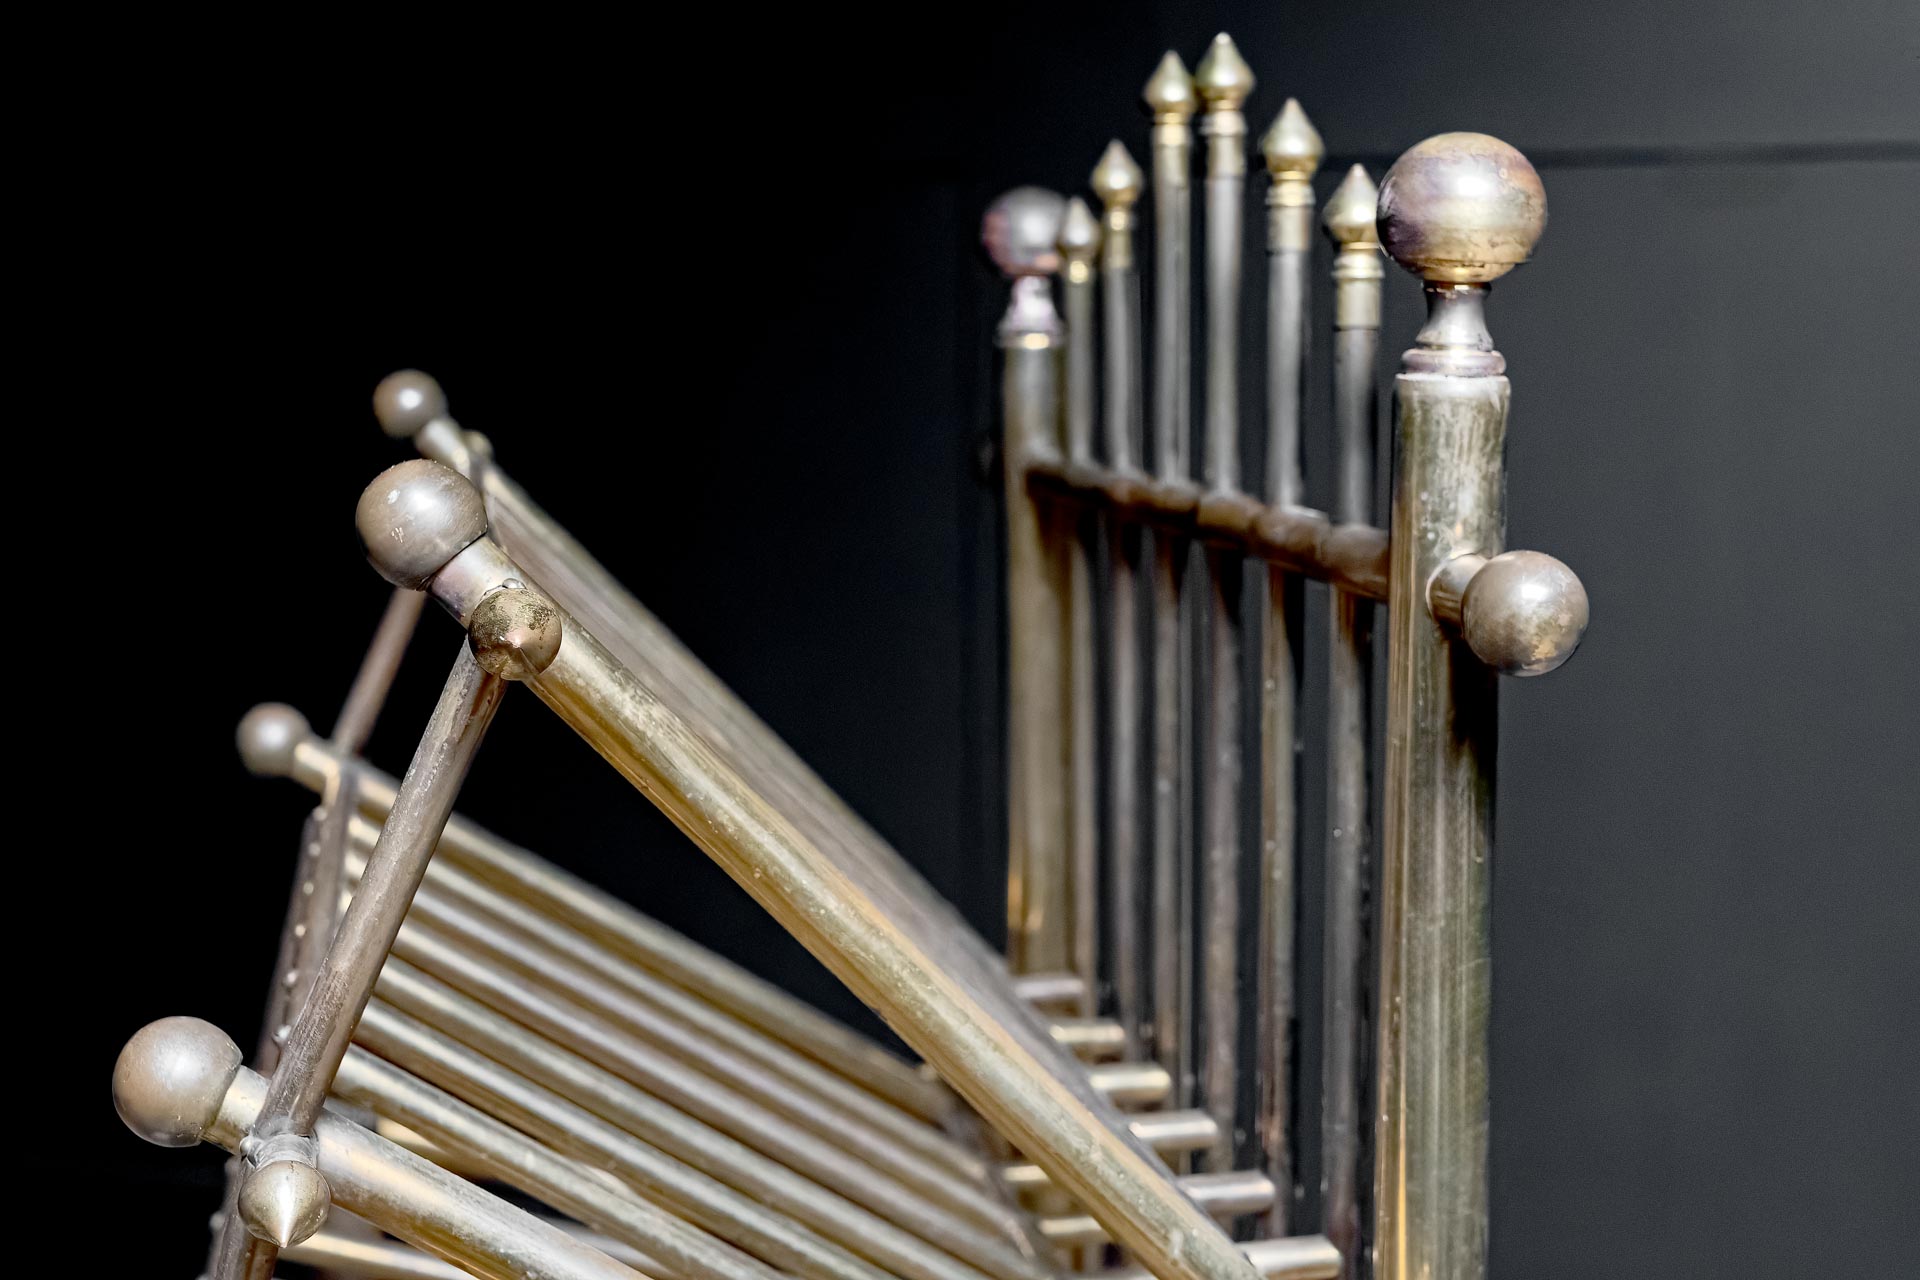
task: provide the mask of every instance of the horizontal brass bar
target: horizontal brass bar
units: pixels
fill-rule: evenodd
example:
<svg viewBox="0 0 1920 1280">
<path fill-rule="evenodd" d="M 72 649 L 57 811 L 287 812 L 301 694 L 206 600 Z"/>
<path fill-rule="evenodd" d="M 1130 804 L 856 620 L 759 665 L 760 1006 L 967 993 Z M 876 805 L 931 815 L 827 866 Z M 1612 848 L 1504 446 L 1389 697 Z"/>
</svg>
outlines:
<svg viewBox="0 0 1920 1280">
<path fill-rule="evenodd" d="M 1074 1017 L 1049 1020 L 1048 1030 L 1055 1042 L 1070 1050 L 1084 1061 L 1109 1061 L 1123 1056 L 1127 1047 L 1125 1030 L 1120 1023 L 1111 1019 L 1092 1017 Z"/>
<path fill-rule="evenodd" d="M 1323 513 L 1302 508 L 1271 506 L 1245 494 L 1212 492 L 1192 482 L 1118 471 L 1097 464 L 1029 458 L 1026 471 L 1031 489 L 1108 509 L 1115 513 L 1228 547 L 1292 573 L 1328 583 L 1350 594 L 1379 601 L 1387 598 L 1387 531 L 1368 525 L 1335 523 Z"/>
<path fill-rule="evenodd" d="M 1022 1000 L 1040 1010 L 1050 1012 L 1069 1013 L 1079 1008 L 1087 995 L 1087 985 L 1079 975 L 1065 972 L 1039 972 L 1012 976 L 1013 992 Z"/>
<path fill-rule="evenodd" d="M 1089 1065 L 1086 1070 L 1089 1083 L 1114 1105 L 1123 1109 L 1153 1107 L 1164 1103 L 1172 1092 L 1172 1079 L 1166 1069 L 1157 1063 L 1106 1063 Z"/>
<path fill-rule="evenodd" d="M 1177 1179 L 1177 1186 L 1212 1218 L 1223 1219 L 1264 1212 L 1274 1203 L 1276 1187 L 1266 1174 L 1256 1171 L 1232 1171 L 1222 1173 L 1193 1175 Z M 1091 1216 L 1072 1214 L 1040 1217 L 1036 1222 L 1042 1237 L 1063 1248 L 1109 1243 L 1109 1235 Z"/>
</svg>

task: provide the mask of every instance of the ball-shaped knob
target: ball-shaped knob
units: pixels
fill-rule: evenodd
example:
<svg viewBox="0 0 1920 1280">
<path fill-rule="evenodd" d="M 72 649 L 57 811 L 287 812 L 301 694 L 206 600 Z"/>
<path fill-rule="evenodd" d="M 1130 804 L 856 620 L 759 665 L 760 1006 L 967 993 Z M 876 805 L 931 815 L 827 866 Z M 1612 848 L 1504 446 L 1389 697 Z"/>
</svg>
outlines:
<svg viewBox="0 0 1920 1280">
<path fill-rule="evenodd" d="M 235 737 L 243 766 L 253 775 L 263 777 L 287 777 L 292 771 L 296 749 L 313 735 L 310 724 L 298 710 L 283 703 L 265 703 L 252 708 L 241 720 Z"/>
<path fill-rule="evenodd" d="M 407 369 L 390 374 L 377 385 L 373 398 L 374 413 L 383 431 L 393 438 L 409 438 L 431 421 L 446 415 L 448 402 L 439 383 L 429 375 L 417 370 Z"/>
<path fill-rule="evenodd" d="M 1477 658 L 1506 675 L 1529 676 L 1544 674 L 1562 665 L 1577 649 L 1589 619 L 1588 596 L 1577 575 L 1559 559 L 1536 551 L 1512 551 L 1493 557 L 1474 573 L 1461 596 L 1461 632 Z"/>
<path fill-rule="evenodd" d="M 421 459 L 404 462 L 383 472 L 362 494 L 356 510 L 356 527 L 371 563 L 391 583 L 412 589 L 422 589 L 449 560 L 486 533 L 488 522 L 483 500 L 478 492 L 462 475 L 436 462 Z"/>
<path fill-rule="evenodd" d="M 1547 212 L 1544 191 L 1536 171 L 1520 152 L 1500 140 L 1478 133 L 1447 133 L 1425 140 L 1404 153 L 1388 172 L 1379 189 L 1377 233 L 1384 248 L 1402 267 L 1434 283 L 1486 283 L 1499 277 L 1526 260 L 1545 227 Z"/>
<path fill-rule="evenodd" d="M 1012 278 L 1052 275 L 1059 267 L 1058 240 L 1066 204 L 1063 196 L 1042 188 L 1025 185 L 1003 194 L 988 210 L 983 221 L 982 240 L 988 253 L 1002 273 Z"/>
<path fill-rule="evenodd" d="M 311 1165 L 295 1159 L 280 1159 L 246 1171 L 238 1192 L 237 1207 L 249 1233 L 284 1250 L 313 1236 L 325 1222 L 331 1209 L 331 1189 L 323 1174 Z"/>
<path fill-rule="evenodd" d="M 148 1024 L 130 1039 L 119 1056 L 113 1072 L 113 1096 L 117 1112 L 127 1127 L 143 1139 L 164 1147 L 195 1146 L 215 1121 L 228 1089 L 243 1064 L 241 1051 L 231 1038 L 208 1022 L 190 1017 L 170 1017 Z"/>
<path fill-rule="evenodd" d="M 486 595 L 474 609 L 469 621 L 469 643 L 477 663 L 486 671 L 509 680 L 525 680 L 546 670 L 558 655 L 563 639 L 563 622 L 557 607 L 536 593 L 527 589 L 509 588 Z"/>
</svg>

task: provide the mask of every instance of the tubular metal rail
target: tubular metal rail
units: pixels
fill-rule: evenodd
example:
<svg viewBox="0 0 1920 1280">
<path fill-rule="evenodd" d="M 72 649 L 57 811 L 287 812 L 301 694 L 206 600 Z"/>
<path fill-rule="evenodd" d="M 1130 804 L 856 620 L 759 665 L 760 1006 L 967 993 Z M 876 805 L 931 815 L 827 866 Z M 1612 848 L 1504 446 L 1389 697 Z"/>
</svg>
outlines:
<svg viewBox="0 0 1920 1280">
<path fill-rule="evenodd" d="M 258 707 L 240 727 L 244 763 L 315 790 L 261 1044 L 252 1059 L 206 1022 L 167 1018 L 136 1033 L 115 1067 L 115 1104 L 131 1129 L 161 1146 L 211 1142 L 234 1153 L 208 1268 L 212 1280 L 266 1280 L 281 1260 L 328 1275 L 1043 1280 L 1071 1271 L 1180 1280 L 1485 1274 L 1488 914 L 1495 674 L 1551 671 L 1577 646 L 1588 612 L 1580 582 L 1557 560 L 1501 548 L 1506 378 L 1481 317 L 1489 282 L 1524 260 L 1545 223 L 1544 194 L 1523 156 L 1484 135 L 1442 134 L 1403 155 L 1377 191 L 1357 165 L 1325 206 L 1334 265 L 1334 513 L 1305 509 L 1301 468 L 1317 133 L 1290 99 L 1260 145 L 1270 168 L 1264 484 L 1244 484 L 1238 336 L 1250 71 L 1223 35 L 1191 76 L 1172 53 L 1151 77 L 1154 355 L 1145 369 L 1135 232 L 1144 174 L 1116 141 L 1092 174 L 1103 212 L 1032 187 L 1009 192 L 986 215 L 985 243 L 1014 286 L 1003 324 L 1008 637 L 1008 956 L 1001 957 L 502 470 L 425 374 L 396 373 L 375 392 L 380 423 L 424 454 L 376 478 L 356 512 L 370 560 L 397 589 L 330 737 L 284 706 Z M 889 1024 L 925 1065 L 897 1057 L 738 966 L 453 812 L 468 767 L 509 683 L 528 686 Z M 1330 590 L 1323 1020 L 1318 1117 L 1295 1088 L 1300 625 L 1310 582 Z M 467 631 L 411 765 L 397 782 L 359 757 L 428 596 Z M 1370 524 L 1382 247 L 1426 281 L 1429 315 L 1396 379 L 1397 449 L 1389 527 Z M 1191 441 L 1191 122 L 1206 138 L 1204 440 Z M 1384 601 L 1388 694 L 1378 870 L 1372 840 L 1370 675 L 1375 601 Z M 1300 1124 L 1320 1125 L 1319 1196 L 1304 1196 Z"/>
</svg>

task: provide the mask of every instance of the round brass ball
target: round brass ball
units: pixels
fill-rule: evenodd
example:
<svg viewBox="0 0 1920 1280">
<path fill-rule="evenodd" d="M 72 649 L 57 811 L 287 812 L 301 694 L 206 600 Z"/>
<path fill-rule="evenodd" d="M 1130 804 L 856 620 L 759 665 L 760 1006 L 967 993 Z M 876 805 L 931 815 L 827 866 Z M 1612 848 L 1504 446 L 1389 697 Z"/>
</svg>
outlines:
<svg viewBox="0 0 1920 1280">
<path fill-rule="evenodd" d="M 436 462 L 419 458 L 387 469 L 363 493 L 356 508 L 356 527 L 371 563 L 390 583 L 413 589 L 422 589 L 449 560 L 486 533 L 488 521 L 483 500 L 477 490 L 460 474 Z"/>
<path fill-rule="evenodd" d="M 1536 171 L 1520 152 L 1500 140 L 1478 133 L 1448 133 L 1427 139 L 1404 153 L 1389 171 L 1380 186 L 1377 229 L 1382 246 L 1402 267 L 1434 283 L 1485 283 L 1498 278 L 1527 259 L 1545 227 L 1547 212 L 1544 190 Z"/>
<path fill-rule="evenodd" d="M 1009 277 L 1045 276 L 1059 270 L 1058 241 L 1067 203 L 1061 195 L 1039 187 L 1023 186 L 1005 193 L 990 206 L 983 219 L 982 242 L 998 268 Z"/>
<path fill-rule="evenodd" d="M 310 724 L 297 709 L 282 703 L 266 703 L 254 707 L 241 720 L 236 735 L 237 745 L 244 767 L 256 777 L 286 777 L 292 772 L 296 748 L 312 735 Z"/>
<path fill-rule="evenodd" d="M 509 680 L 525 680 L 546 670 L 558 655 L 563 639 L 563 623 L 557 607 L 536 593 L 525 589 L 509 588 L 487 595 L 475 608 L 469 622 L 469 643 L 477 663 L 487 672 Z"/>
<path fill-rule="evenodd" d="M 1489 559 L 1468 582 L 1461 598 L 1461 631 L 1470 648 L 1481 661 L 1506 675 L 1529 676 L 1544 674 L 1562 665 L 1577 649 L 1589 619 L 1589 601 L 1582 582 L 1568 566 L 1551 556 L 1535 551 L 1510 551 Z"/>
<path fill-rule="evenodd" d="M 243 1064 L 241 1051 L 231 1038 L 208 1022 L 192 1017 L 168 1017 L 146 1025 L 127 1042 L 114 1065 L 112 1092 L 117 1113 L 130 1130 L 145 1140 L 164 1147 L 188 1147 L 197 1144 L 216 1119 L 228 1089 Z"/>
<path fill-rule="evenodd" d="M 393 438 L 410 438 L 429 422 L 446 415 L 447 403 L 443 390 L 434 378 L 418 370 L 408 369 L 390 374 L 377 385 L 373 397 L 374 413 L 383 431 Z"/>
</svg>

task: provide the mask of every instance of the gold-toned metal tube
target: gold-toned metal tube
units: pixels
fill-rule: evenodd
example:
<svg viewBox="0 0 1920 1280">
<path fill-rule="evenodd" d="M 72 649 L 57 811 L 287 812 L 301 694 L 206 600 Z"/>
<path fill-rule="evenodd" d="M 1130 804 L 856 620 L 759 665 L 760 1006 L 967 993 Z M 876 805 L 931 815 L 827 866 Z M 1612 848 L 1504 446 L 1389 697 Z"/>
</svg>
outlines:
<svg viewBox="0 0 1920 1280">
<path fill-rule="evenodd" d="M 455 1176 L 339 1117 L 323 1113 L 314 1125 L 318 1162 L 336 1203 L 406 1241 L 487 1280 L 515 1280 L 534 1275 L 560 1280 L 632 1280 L 635 1271 Z M 266 1098 L 268 1081 L 243 1066 L 229 1087 L 205 1139 L 232 1152 L 245 1140 Z"/>
<path fill-rule="evenodd" d="M 1251 1241 L 1241 1246 L 1247 1259 L 1266 1280 L 1334 1280 L 1341 1275 L 1342 1258 L 1338 1250 L 1323 1236 L 1313 1235 Z M 1152 1280 L 1147 1272 L 1136 1268 L 1124 1268 L 1093 1273 L 1100 1280 Z"/>
<path fill-rule="evenodd" d="M 1113 1011 L 1124 1032 L 1123 1052 L 1138 1057 L 1147 1034 L 1148 953 L 1146 948 L 1143 781 L 1145 771 L 1140 579 L 1144 548 L 1143 531 L 1124 520 L 1110 518 L 1106 526 L 1108 603 L 1108 667 L 1105 691 L 1107 750 L 1107 805 L 1102 828 L 1106 890 L 1102 920 L 1103 972 L 1110 989 Z M 1103 328 L 1102 442 L 1108 467 L 1120 474 L 1137 475 L 1143 446 L 1140 437 L 1140 301 L 1133 240 L 1134 207 L 1142 190 L 1142 174 L 1124 146 L 1112 141 L 1091 178 L 1104 206 L 1100 272 Z"/>
<path fill-rule="evenodd" d="M 416 900 L 414 917 L 459 937 L 471 925 L 489 954 L 517 971 L 595 1009 L 656 1046 L 768 1100 L 775 1095 L 762 1090 L 755 1068 L 777 1074 L 808 1118 L 840 1146 L 881 1163 L 919 1168 L 927 1164 L 978 1181 L 983 1170 L 980 1158 L 944 1134 L 691 995 L 629 963 L 592 940 L 543 915 L 524 911 L 510 897 L 453 867 L 435 865 L 428 870 L 427 892 Z M 363 849 L 376 827 L 365 819 L 356 819 L 354 840 Z M 1098 1041 L 1099 1027 L 1070 1025 L 1083 1041 Z"/>
<path fill-rule="evenodd" d="M 605 1181 L 597 1171 L 564 1158 L 503 1123 L 364 1050 L 352 1050 L 343 1061 L 335 1083 L 335 1094 L 404 1124 L 450 1150 L 482 1164 L 493 1177 L 625 1243 L 644 1250 L 663 1267 L 663 1277 L 708 1278 L 715 1280 L 770 1280 L 776 1273 L 754 1258 Z M 370 1039 L 379 1040 L 392 1013 L 376 1003 L 368 1009 Z"/>
<path fill-rule="evenodd" d="M 944 1086 L 783 990 L 633 909 L 627 904 L 455 814 L 442 834 L 439 858 L 563 923 L 568 929 L 701 998 L 851 1081 L 926 1119 L 938 1118 L 953 1102 Z M 321 789 L 348 764 L 325 743 L 308 737 L 294 750 L 293 777 L 312 788 Z M 368 766 L 355 764 L 360 809 L 375 821 L 384 820 L 394 800 L 394 779 Z"/>
<path fill-rule="evenodd" d="M 1244 855 L 1241 816 L 1243 773 L 1244 562 L 1238 554 L 1214 546 L 1207 549 L 1206 702 L 1200 776 L 1202 807 L 1199 920 L 1200 1045 L 1198 1055 L 1200 1102 L 1220 1124 L 1221 1142 L 1203 1155 L 1205 1168 L 1228 1172 L 1238 1163 L 1239 1093 L 1243 1007 L 1241 902 Z M 1205 481 L 1209 498 L 1230 500 L 1240 491 L 1239 326 L 1243 248 L 1246 123 L 1241 107 L 1254 85 L 1254 78 L 1229 37 L 1217 36 L 1194 74 L 1204 106 L 1201 129 L 1208 142 L 1205 257 L 1207 278 Z"/>
<path fill-rule="evenodd" d="M 1298 747 L 1295 718 L 1300 676 L 1298 658 L 1303 595 L 1300 580 L 1270 565 L 1266 579 L 1261 651 L 1260 847 L 1253 997 L 1256 1077 L 1254 1127 L 1256 1159 L 1283 1189 L 1261 1227 L 1270 1235 L 1286 1234 L 1295 1191 L 1294 1066 Z M 1320 138 L 1296 100 L 1289 98 L 1261 142 L 1268 169 L 1268 312 L 1267 499 L 1274 509 L 1289 510 L 1303 501 L 1301 450 L 1309 314 L 1308 278 L 1314 208 L 1311 180 L 1323 153 Z"/>
<path fill-rule="evenodd" d="M 336 720 L 331 738 L 345 753 L 356 754 L 365 746 L 416 628 L 426 600 L 425 593 L 404 587 L 395 587 Z"/>
<path fill-rule="evenodd" d="M 360 1238 L 324 1230 L 308 1240 L 281 1251 L 284 1260 L 340 1276 L 368 1277 L 372 1280 L 470 1280 L 469 1273 L 404 1245 L 385 1240 Z"/>
<path fill-rule="evenodd" d="M 1014 972 L 1076 970 L 1070 923 L 1072 798 L 1070 788 L 1070 516 L 1059 505 L 1046 505 L 1028 491 L 1023 479 L 1027 458 L 1062 458 L 1060 377 L 1062 329 L 1045 273 L 1059 260 L 1053 246 L 1063 208 L 1058 196 L 1027 187 L 1005 195 L 988 214 L 988 228 L 1006 227 L 1008 247 L 999 264 L 1013 279 L 1012 299 L 997 332 L 1003 363 L 1003 466 L 1007 556 L 1008 714 L 1007 745 L 1009 838 L 1007 961 Z M 1018 238 L 1045 235 L 1045 249 Z"/>
<path fill-rule="evenodd" d="M 1028 974 L 1016 974 L 1011 977 L 1011 989 L 1016 998 L 1038 1010 L 1056 1013 L 1065 1013 L 1078 1008 L 1089 996 L 1089 986 L 1078 974 L 1062 972 L 1044 972 Z"/>
<path fill-rule="evenodd" d="M 1370 1232 L 1363 1197 L 1371 1193 L 1371 1170 L 1364 1166 L 1373 1098 L 1370 1039 L 1373 1014 L 1365 995 L 1372 986 L 1371 916 L 1372 852 L 1370 825 L 1372 603 L 1347 592 L 1334 592 L 1330 612 L 1328 720 L 1328 801 L 1324 904 L 1321 1132 L 1322 1231 L 1348 1261 L 1342 1273 L 1350 1280 L 1360 1277 Z M 1333 271 L 1335 293 L 1332 374 L 1339 520 L 1370 523 L 1373 510 L 1377 359 L 1384 269 L 1375 228 L 1377 191 L 1362 165 L 1354 165 L 1324 209 L 1322 224 L 1338 248 Z"/>
<path fill-rule="evenodd" d="M 1088 1065 L 1086 1072 L 1089 1083 L 1117 1106 L 1124 1108 L 1145 1108 L 1159 1106 L 1171 1096 L 1173 1083 L 1171 1073 L 1157 1063 L 1138 1062 L 1134 1063 L 1098 1063 Z"/>
<path fill-rule="evenodd" d="M 787 1167 L 579 1057 L 571 1049 L 541 1037 L 437 983 L 398 960 L 382 976 L 381 997 L 439 1032 L 666 1154 L 895 1274 L 915 1280 L 971 1280 L 980 1273 L 959 1262 L 936 1241 L 904 1230 L 849 1198 Z M 929 1237 L 943 1235 L 937 1221 L 921 1224 Z M 998 1264 L 1007 1260 L 997 1252 L 989 1256 Z"/>
<path fill-rule="evenodd" d="M 1184 581 L 1189 549 L 1185 539 L 1156 530 L 1153 539 L 1150 603 L 1153 700 L 1151 710 L 1152 843 L 1149 862 L 1151 939 L 1151 1056 L 1173 1074 L 1175 1100 L 1183 1106 L 1192 1095 L 1192 773 L 1188 739 L 1192 722 L 1192 649 Z M 1190 481 L 1192 378 L 1191 288 L 1191 118 L 1198 103 L 1192 79 L 1176 53 L 1166 53 L 1142 95 L 1153 117 L 1152 145 L 1155 287 L 1153 415 L 1154 474 L 1163 481 Z"/>
<path fill-rule="evenodd" d="M 1274 1182 L 1263 1173 L 1255 1170 L 1183 1176 L 1178 1184 L 1191 1199 L 1211 1216 L 1223 1219 L 1262 1213 L 1271 1207 L 1276 1191 Z M 1036 1222 L 1042 1238 L 1061 1248 L 1106 1244 L 1110 1240 L 1103 1228 L 1089 1215 L 1045 1215 Z"/>
<path fill-rule="evenodd" d="M 1216 1123 L 1208 1113 L 1198 1110 L 1150 1112 L 1133 1116 L 1129 1124 L 1134 1134 L 1156 1151 L 1168 1153 L 1203 1149 L 1217 1140 Z"/>
<path fill-rule="evenodd" d="M 1378 1280 L 1478 1280 L 1486 1274 L 1487 1225 L 1489 925 L 1496 676 L 1428 612 L 1428 583 L 1455 555 L 1499 553 L 1503 535 L 1503 458 L 1510 386 L 1483 320 L 1487 283 L 1524 259 L 1545 223 L 1545 200 L 1537 176 L 1518 151 L 1484 135 L 1447 133 L 1402 155 L 1381 186 L 1378 225 L 1383 245 L 1404 266 L 1425 277 L 1429 316 L 1395 381 L 1398 443 L 1393 487 L 1388 713 L 1382 856 L 1379 1075 L 1374 1254 Z"/>
<path fill-rule="evenodd" d="M 1124 1056 L 1128 1039 L 1124 1027 L 1117 1020 L 1102 1018 L 1071 1018 L 1049 1020 L 1048 1030 L 1055 1042 L 1069 1049 L 1077 1056 L 1086 1061 L 1110 1061 Z"/>
<path fill-rule="evenodd" d="M 1071 508 L 1058 514 L 1057 527 L 1068 544 L 1067 714 L 1068 748 L 1068 916 L 1065 923 L 1072 966 L 1096 991 L 1099 971 L 1100 852 L 1096 799 L 1098 779 L 1094 575 L 1098 536 L 1094 513 Z M 1063 301 L 1066 324 L 1064 417 L 1067 461 L 1089 463 L 1093 458 L 1095 365 L 1094 360 L 1094 262 L 1099 249 L 1100 225 L 1082 198 L 1069 200 L 1059 239 Z M 1089 1000 L 1079 1012 L 1095 1012 Z M 1007 487 L 1026 488 L 1017 481 Z"/>
</svg>

